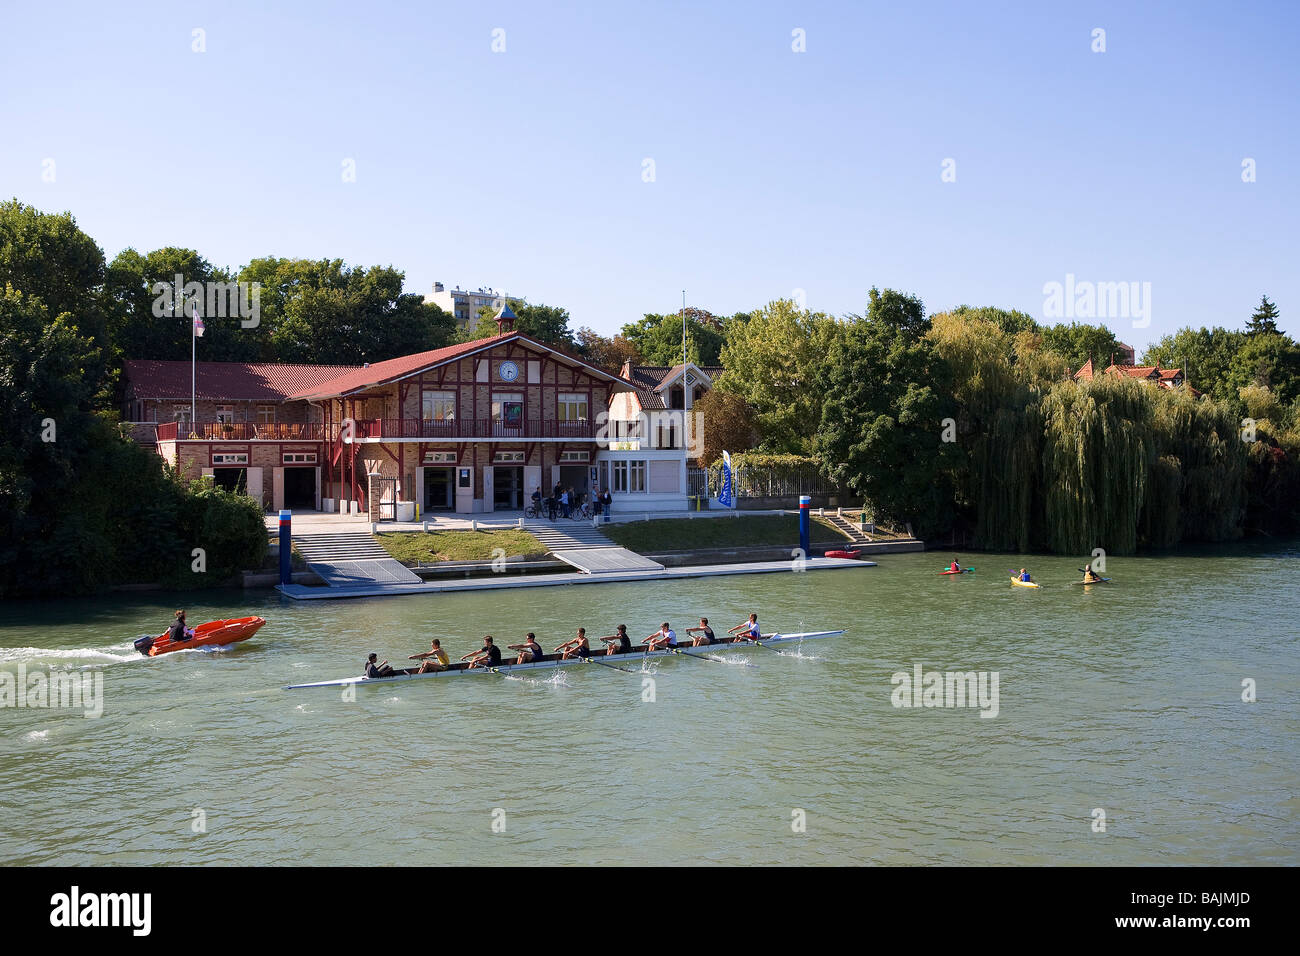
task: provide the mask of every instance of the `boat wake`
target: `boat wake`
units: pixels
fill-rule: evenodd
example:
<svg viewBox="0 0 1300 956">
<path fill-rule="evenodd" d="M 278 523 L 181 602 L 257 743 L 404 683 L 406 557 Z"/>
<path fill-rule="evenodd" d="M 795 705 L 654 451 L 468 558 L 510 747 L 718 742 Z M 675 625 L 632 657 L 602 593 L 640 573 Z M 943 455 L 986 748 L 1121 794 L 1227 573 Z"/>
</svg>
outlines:
<svg viewBox="0 0 1300 956">
<path fill-rule="evenodd" d="M 73 662 L 82 661 L 81 668 L 98 667 L 147 659 L 128 644 L 106 650 L 94 648 L 62 649 L 52 649 L 33 647 L 0 648 L 0 665 L 10 664 L 58 663 L 71 666 Z"/>
<path fill-rule="evenodd" d="M 508 674 L 503 675 L 506 680 L 521 682 L 530 687 L 568 687 L 567 675 L 565 671 L 557 669 L 552 676 L 546 679 L 539 679 Z"/>
</svg>

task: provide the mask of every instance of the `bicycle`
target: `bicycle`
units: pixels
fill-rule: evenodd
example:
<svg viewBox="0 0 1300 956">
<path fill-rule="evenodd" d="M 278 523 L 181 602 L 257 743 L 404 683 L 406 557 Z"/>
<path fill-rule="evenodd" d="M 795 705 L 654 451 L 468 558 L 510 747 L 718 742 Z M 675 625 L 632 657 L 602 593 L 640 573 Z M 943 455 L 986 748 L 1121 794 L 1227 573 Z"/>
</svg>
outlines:
<svg viewBox="0 0 1300 956">
<path fill-rule="evenodd" d="M 590 504 L 585 503 L 579 508 L 571 508 L 570 518 L 574 520 L 581 520 L 590 521 L 594 516 Z"/>
<path fill-rule="evenodd" d="M 541 507 L 536 504 L 529 504 L 525 510 L 524 514 L 525 518 L 540 519 L 543 515 Z"/>
</svg>

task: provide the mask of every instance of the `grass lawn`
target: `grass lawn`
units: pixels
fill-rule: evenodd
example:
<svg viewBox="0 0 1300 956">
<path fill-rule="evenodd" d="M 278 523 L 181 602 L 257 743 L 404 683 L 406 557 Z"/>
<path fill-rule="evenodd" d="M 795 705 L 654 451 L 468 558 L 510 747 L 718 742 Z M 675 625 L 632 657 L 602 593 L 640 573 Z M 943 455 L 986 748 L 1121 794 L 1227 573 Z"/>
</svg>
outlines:
<svg viewBox="0 0 1300 956">
<path fill-rule="evenodd" d="M 697 519 L 669 519 L 605 525 L 601 528 L 613 541 L 631 550 L 642 553 L 741 547 L 797 547 L 799 542 L 797 515 L 754 515 L 750 516 Z M 812 542 L 830 545 L 845 543 L 848 539 L 837 528 L 813 515 L 811 527 Z"/>
<path fill-rule="evenodd" d="M 547 549 L 531 534 L 515 528 L 491 531 L 390 532 L 376 535 L 377 541 L 398 561 L 431 563 L 438 561 L 471 560 L 492 560 L 494 549 L 503 549 L 507 556 L 530 554 L 544 554 Z"/>
</svg>

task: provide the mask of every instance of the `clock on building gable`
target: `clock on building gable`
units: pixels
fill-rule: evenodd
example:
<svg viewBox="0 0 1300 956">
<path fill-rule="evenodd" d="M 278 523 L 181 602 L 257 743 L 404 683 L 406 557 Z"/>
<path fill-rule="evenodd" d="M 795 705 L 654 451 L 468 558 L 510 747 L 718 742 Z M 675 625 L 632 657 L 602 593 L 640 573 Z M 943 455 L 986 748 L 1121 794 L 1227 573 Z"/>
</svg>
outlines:
<svg viewBox="0 0 1300 956">
<path fill-rule="evenodd" d="M 516 380 L 519 374 L 519 367 L 512 361 L 503 361 L 499 366 L 498 372 L 501 379 L 507 382 L 512 382 Z"/>
</svg>

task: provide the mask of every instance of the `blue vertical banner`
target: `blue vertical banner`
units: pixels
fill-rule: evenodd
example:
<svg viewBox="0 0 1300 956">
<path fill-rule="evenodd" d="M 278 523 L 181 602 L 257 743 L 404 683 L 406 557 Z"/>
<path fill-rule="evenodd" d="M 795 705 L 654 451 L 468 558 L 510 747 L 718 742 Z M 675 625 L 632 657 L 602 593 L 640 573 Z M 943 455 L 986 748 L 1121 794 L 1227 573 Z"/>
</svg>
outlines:
<svg viewBox="0 0 1300 956">
<path fill-rule="evenodd" d="M 280 581 L 282 585 L 292 584 L 291 557 L 291 510 L 279 510 L 279 557 Z"/>
<path fill-rule="evenodd" d="M 802 494 L 799 499 L 799 534 L 800 542 L 799 546 L 805 556 L 810 555 L 810 518 L 811 496 Z"/>
<path fill-rule="evenodd" d="M 732 473 L 729 452 L 723 451 L 722 481 L 718 496 L 718 503 L 725 507 L 732 507 L 733 503 L 732 484 Z"/>
</svg>

